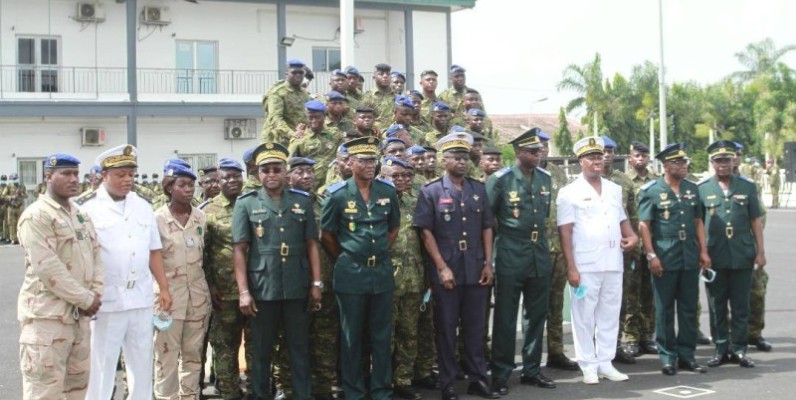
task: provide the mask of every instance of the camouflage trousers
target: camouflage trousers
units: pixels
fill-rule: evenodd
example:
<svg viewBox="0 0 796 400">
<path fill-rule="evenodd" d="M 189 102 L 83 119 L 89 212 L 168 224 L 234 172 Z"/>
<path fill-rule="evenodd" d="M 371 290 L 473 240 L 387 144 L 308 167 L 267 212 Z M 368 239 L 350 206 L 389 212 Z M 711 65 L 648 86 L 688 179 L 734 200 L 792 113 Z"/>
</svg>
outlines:
<svg viewBox="0 0 796 400">
<path fill-rule="evenodd" d="M 312 394 L 316 396 L 326 396 L 332 393 L 332 388 L 338 386 L 339 382 L 338 374 L 339 344 L 339 326 L 338 305 L 333 293 L 329 291 L 323 293 L 321 301 L 321 309 L 312 313 L 310 317 L 310 362 L 312 389 Z M 285 392 L 288 397 L 292 396 L 291 383 L 290 360 L 283 332 L 280 332 L 275 349 L 273 367 L 274 387 Z M 331 286 L 330 282 L 326 283 L 327 287 Z"/>
<path fill-rule="evenodd" d="M 420 307 L 422 303 L 422 295 L 418 293 L 406 293 L 402 295 L 393 297 L 393 335 L 392 344 L 393 366 L 393 384 L 397 386 L 410 386 L 414 373 L 414 364 L 418 354 L 418 329 L 420 318 Z"/>
<path fill-rule="evenodd" d="M 8 234 L 7 217 L 7 207 L 6 205 L 2 205 L 1 207 L 0 205 L 0 238 L 9 238 Z"/>
<path fill-rule="evenodd" d="M 86 396 L 89 379 L 90 363 L 90 334 L 89 319 L 84 317 L 74 324 L 64 324 L 57 320 L 38 319 L 26 321 L 21 328 L 19 357 L 23 383 L 23 399 L 78 399 L 83 400 Z"/>
<path fill-rule="evenodd" d="M 756 269 L 752 275 L 752 285 L 750 295 L 750 314 L 748 323 L 749 327 L 748 332 L 748 338 L 756 340 L 762 336 L 762 331 L 765 326 L 765 298 L 769 277 L 765 269 Z"/>
<path fill-rule="evenodd" d="M 623 284 L 623 291 L 624 317 L 620 322 L 622 342 L 639 342 L 653 339 L 655 331 L 654 305 L 651 282 L 651 276 L 645 256 L 631 259 L 635 264 L 635 268 L 625 269 Z"/>
<path fill-rule="evenodd" d="M 179 398 L 196 398 L 201 391 L 200 384 L 200 371 L 202 367 L 202 352 L 204 339 L 211 316 L 207 311 L 203 316 L 189 313 L 184 320 L 174 320 L 172 326 L 166 331 L 155 330 L 154 337 L 154 398 L 160 400 L 175 400 Z"/>
<path fill-rule="evenodd" d="M 436 359 L 437 352 L 436 348 L 433 309 L 433 297 L 426 305 L 425 309 L 419 313 L 418 326 L 418 341 L 417 354 L 414 363 L 414 378 L 419 379 L 431 376 L 433 372 L 433 367 L 437 360 Z"/>
<path fill-rule="evenodd" d="M 244 335 L 246 339 L 244 349 L 247 368 L 247 377 L 253 362 L 253 347 L 251 343 L 251 331 L 248 320 L 240 311 L 238 300 L 223 301 L 221 311 L 213 310 L 211 316 L 213 329 L 209 332 L 209 342 L 213 349 L 213 356 L 217 385 L 223 399 L 239 399 L 243 397 L 241 391 L 240 367 L 238 360 L 238 354 Z M 247 379 L 247 385 L 251 385 L 251 379 Z"/>
<path fill-rule="evenodd" d="M 562 252 L 550 252 L 552 268 L 551 279 L 551 287 L 549 295 L 549 300 L 547 324 L 547 348 L 548 356 L 564 355 L 563 338 L 563 318 L 564 296 L 564 290 L 567 281 L 566 262 Z"/>
<path fill-rule="evenodd" d="M 9 206 L 7 210 L 6 217 L 6 222 L 8 229 L 8 239 L 12 241 L 18 241 L 17 234 L 17 224 L 18 220 L 24 208 L 20 207 L 13 207 Z"/>
</svg>

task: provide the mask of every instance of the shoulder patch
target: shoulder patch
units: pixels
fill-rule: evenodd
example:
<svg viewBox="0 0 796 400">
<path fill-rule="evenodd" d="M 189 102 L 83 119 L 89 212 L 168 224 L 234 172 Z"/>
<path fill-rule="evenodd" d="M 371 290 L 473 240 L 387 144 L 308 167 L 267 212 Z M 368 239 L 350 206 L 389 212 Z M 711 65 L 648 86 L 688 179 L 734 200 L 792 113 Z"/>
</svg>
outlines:
<svg viewBox="0 0 796 400">
<path fill-rule="evenodd" d="M 424 186 L 428 186 L 434 183 L 441 181 L 442 177 L 436 177 L 434 178 L 423 185 Z"/>
<path fill-rule="evenodd" d="M 393 182 L 390 181 L 382 178 L 376 178 L 375 180 L 387 185 L 394 188 L 395 187 Z"/>
<path fill-rule="evenodd" d="M 537 170 L 547 175 L 547 176 L 551 176 L 551 173 L 545 169 L 540 167 L 536 167 Z"/>
<path fill-rule="evenodd" d="M 494 175 L 498 178 L 500 178 L 509 173 L 512 171 L 510 167 L 505 167 L 495 172 Z"/>
<path fill-rule="evenodd" d="M 347 185 L 347 181 L 343 181 L 335 183 L 327 188 L 327 192 L 331 194 L 343 188 Z"/>
<path fill-rule="evenodd" d="M 252 195 L 256 194 L 257 190 L 253 190 L 238 196 L 237 200 L 238 199 L 241 199 L 252 196 Z"/>
<path fill-rule="evenodd" d="M 211 201 L 211 199 L 207 199 L 209 200 L 206 200 L 197 206 L 197 208 L 201 210 L 205 208 Z"/>
<path fill-rule="evenodd" d="M 77 197 L 74 201 L 76 204 L 81 205 L 85 203 L 87 201 L 91 199 L 96 197 L 97 192 L 93 190 Z"/>
<path fill-rule="evenodd" d="M 310 195 L 309 193 L 298 189 L 291 188 L 289 191 L 296 194 L 302 195 L 306 197 L 309 197 Z"/>
<path fill-rule="evenodd" d="M 657 180 L 651 180 L 640 187 L 640 190 L 646 190 L 651 187 L 655 185 L 657 182 Z"/>
</svg>

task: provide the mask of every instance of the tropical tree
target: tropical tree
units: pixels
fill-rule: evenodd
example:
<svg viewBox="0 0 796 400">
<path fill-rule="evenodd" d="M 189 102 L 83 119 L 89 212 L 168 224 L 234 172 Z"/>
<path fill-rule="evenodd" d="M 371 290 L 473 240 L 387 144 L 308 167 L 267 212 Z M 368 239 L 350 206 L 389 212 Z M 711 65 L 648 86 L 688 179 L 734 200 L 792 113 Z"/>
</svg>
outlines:
<svg viewBox="0 0 796 400">
<path fill-rule="evenodd" d="M 579 94 L 579 96 L 571 100 L 567 105 L 565 109 L 568 113 L 574 110 L 585 106 L 587 111 L 582 121 L 590 125 L 595 136 L 599 130 L 599 124 L 603 113 L 607 108 L 607 99 L 605 91 L 603 87 L 603 79 L 601 67 L 601 58 L 599 53 L 596 53 L 593 61 L 583 65 L 571 64 L 564 69 L 563 78 L 557 85 L 557 90 L 570 90 Z"/>
<path fill-rule="evenodd" d="M 744 50 L 735 54 L 735 56 L 738 60 L 747 70 L 739 71 L 732 74 L 732 77 L 737 78 L 743 81 L 749 81 L 763 74 L 769 74 L 775 72 L 782 57 L 789 52 L 796 50 L 796 45 L 788 45 L 777 49 L 772 38 L 766 38 L 759 42 L 748 44 Z"/>
<path fill-rule="evenodd" d="M 559 126 L 558 130 L 554 136 L 553 141 L 559 153 L 559 156 L 563 156 L 570 155 L 573 147 L 572 133 L 569 129 L 565 111 L 562 106 L 559 113 Z"/>
</svg>

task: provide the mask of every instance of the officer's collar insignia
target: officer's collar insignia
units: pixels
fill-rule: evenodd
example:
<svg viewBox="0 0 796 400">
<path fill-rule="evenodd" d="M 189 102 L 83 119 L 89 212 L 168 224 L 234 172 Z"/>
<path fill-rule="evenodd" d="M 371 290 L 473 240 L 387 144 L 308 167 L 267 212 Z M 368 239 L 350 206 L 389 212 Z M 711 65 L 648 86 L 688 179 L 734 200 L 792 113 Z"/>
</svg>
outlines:
<svg viewBox="0 0 796 400">
<path fill-rule="evenodd" d="M 520 200 L 518 196 L 518 192 L 516 191 L 510 191 L 509 194 L 509 201 L 512 202 L 519 202 Z"/>
<path fill-rule="evenodd" d="M 661 200 L 667 200 L 668 196 L 668 193 L 664 192 L 659 194 L 661 195 L 660 196 Z"/>
</svg>

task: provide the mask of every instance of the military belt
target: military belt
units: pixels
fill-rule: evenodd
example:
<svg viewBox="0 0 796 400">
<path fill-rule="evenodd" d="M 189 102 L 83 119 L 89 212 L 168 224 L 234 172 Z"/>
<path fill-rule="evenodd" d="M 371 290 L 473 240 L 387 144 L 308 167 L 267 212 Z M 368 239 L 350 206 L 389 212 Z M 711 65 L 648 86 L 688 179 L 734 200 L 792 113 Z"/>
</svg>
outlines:
<svg viewBox="0 0 796 400">
<path fill-rule="evenodd" d="M 481 246 L 481 240 L 476 241 L 464 239 L 457 240 L 445 239 L 438 239 L 437 243 L 440 248 L 455 248 L 461 251 L 465 251 L 478 248 L 478 246 Z"/>
<path fill-rule="evenodd" d="M 734 231 L 732 226 L 728 226 L 725 231 L 726 235 L 726 237 L 731 240 L 734 234 Z"/>
<path fill-rule="evenodd" d="M 269 247 L 263 250 L 260 250 L 260 254 L 267 255 L 279 255 L 283 257 L 292 256 L 299 256 L 305 254 L 306 248 L 305 244 L 303 243 L 299 245 L 289 245 L 283 242 L 277 247 Z"/>
<path fill-rule="evenodd" d="M 676 233 L 672 234 L 662 234 L 658 236 L 653 233 L 653 237 L 658 237 L 668 239 L 677 239 L 681 241 L 685 241 L 687 240 L 689 236 L 686 230 L 681 230 L 676 231 Z"/>
</svg>

